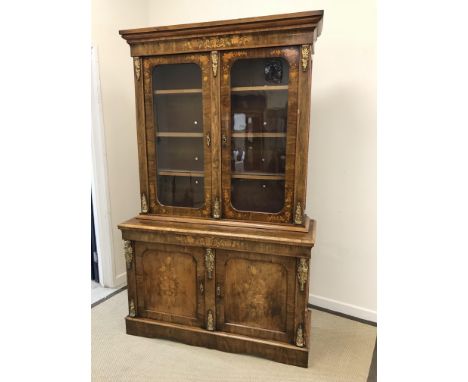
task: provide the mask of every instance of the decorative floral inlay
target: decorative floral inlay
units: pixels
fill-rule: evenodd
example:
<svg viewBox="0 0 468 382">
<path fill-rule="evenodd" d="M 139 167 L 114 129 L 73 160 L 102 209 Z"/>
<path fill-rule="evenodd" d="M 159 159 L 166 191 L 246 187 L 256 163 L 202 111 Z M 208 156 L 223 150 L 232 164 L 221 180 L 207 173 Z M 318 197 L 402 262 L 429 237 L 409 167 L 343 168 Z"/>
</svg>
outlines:
<svg viewBox="0 0 468 382">
<path fill-rule="evenodd" d="M 157 271 L 160 276 L 159 283 L 157 291 L 161 302 L 164 306 L 173 306 L 176 302 L 178 292 L 179 283 L 176 276 L 176 271 L 174 263 L 174 259 L 170 256 L 166 256 L 160 265 Z"/>
<path fill-rule="evenodd" d="M 195 47 L 199 49 L 227 48 L 245 45 L 249 40 L 248 36 L 233 35 L 229 36 L 217 36 L 203 37 L 192 40 L 187 41 L 186 44 L 189 49 Z"/>
</svg>

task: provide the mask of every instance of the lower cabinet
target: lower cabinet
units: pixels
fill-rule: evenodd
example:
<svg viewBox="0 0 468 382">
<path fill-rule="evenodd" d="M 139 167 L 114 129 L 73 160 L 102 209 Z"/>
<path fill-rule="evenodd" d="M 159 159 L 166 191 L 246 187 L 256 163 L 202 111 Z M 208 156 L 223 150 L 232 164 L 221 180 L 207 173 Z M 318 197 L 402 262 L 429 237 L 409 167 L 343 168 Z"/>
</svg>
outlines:
<svg viewBox="0 0 468 382">
<path fill-rule="evenodd" d="M 170 234 L 155 234 L 124 231 L 125 255 L 127 264 L 129 315 L 126 319 L 127 334 L 170 339 L 190 344 L 232 352 L 251 354 L 290 364 L 307 367 L 308 359 L 309 314 L 307 309 L 309 262 L 310 248 L 252 244 L 234 237 L 224 241 L 203 237 L 191 239 Z M 191 243 L 186 245 L 175 244 L 182 241 Z"/>
</svg>

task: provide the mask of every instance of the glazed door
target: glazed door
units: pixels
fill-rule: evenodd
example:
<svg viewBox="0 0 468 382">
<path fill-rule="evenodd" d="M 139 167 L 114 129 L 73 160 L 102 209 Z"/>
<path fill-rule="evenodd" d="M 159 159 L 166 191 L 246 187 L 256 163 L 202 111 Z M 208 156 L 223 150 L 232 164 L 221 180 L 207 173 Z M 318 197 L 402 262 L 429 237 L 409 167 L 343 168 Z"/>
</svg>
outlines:
<svg viewBox="0 0 468 382">
<path fill-rule="evenodd" d="M 294 337 L 295 275 L 295 258 L 287 257 L 216 250 L 216 310 L 217 330 L 260 338 L 292 343 Z"/>
<path fill-rule="evenodd" d="M 144 91 L 148 182 L 149 206 L 148 213 L 184 216 L 209 217 L 211 209 L 211 100 L 212 94 L 210 72 L 211 68 L 208 54 L 183 55 L 143 58 L 144 78 Z"/>
<path fill-rule="evenodd" d="M 181 324 L 201 327 L 205 326 L 205 294 L 204 253 L 202 248 L 135 242 L 137 315 L 141 317 Z"/>
<path fill-rule="evenodd" d="M 223 217 L 233 219 L 252 220 L 282 223 L 292 223 L 294 183 L 294 168 L 297 124 L 298 94 L 299 49 L 295 47 L 256 49 L 226 52 L 222 54 L 221 100 L 222 174 Z"/>
</svg>

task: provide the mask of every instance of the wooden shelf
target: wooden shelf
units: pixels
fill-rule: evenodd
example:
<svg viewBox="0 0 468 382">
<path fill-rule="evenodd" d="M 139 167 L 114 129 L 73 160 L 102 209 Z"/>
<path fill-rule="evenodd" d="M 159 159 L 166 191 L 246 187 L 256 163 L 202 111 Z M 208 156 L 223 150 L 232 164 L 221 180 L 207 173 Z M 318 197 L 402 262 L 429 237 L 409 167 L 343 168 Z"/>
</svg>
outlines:
<svg viewBox="0 0 468 382">
<path fill-rule="evenodd" d="M 154 93 L 155 95 L 174 94 L 185 94 L 202 93 L 202 89 L 169 89 L 165 90 L 155 90 Z"/>
<path fill-rule="evenodd" d="M 204 177 L 204 172 L 202 171 L 198 171 L 178 170 L 159 170 L 157 175 L 168 176 L 173 176 L 194 177 Z"/>
<path fill-rule="evenodd" d="M 249 137 L 255 138 L 259 137 L 268 138 L 281 138 L 286 137 L 286 133 L 272 132 L 257 132 L 259 133 L 251 132 L 232 132 L 232 137 L 235 138 L 240 138 L 244 137 L 251 138 Z"/>
<path fill-rule="evenodd" d="M 181 138 L 203 138 L 204 134 L 203 133 L 189 132 L 157 132 L 155 137 L 162 137 Z"/>
<path fill-rule="evenodd" d="M 286 175 L 282 174 L 262 173 L 256 172 L 258 173 L 252 172 L 233 172 L 231 176 L 232 178 L 237 179 L 242 179 L 263 180 L 284 180 Z"/>
<path fill-rule="evenodd" d="M 263 86 L 257 86 L 237 87 L 233 87 L 231 88 L 231 92 L 235 92 L 254 91 L 271 91 L 284 90 L 288 90 L 288 85 L 267 85 Z"/>
</svg>

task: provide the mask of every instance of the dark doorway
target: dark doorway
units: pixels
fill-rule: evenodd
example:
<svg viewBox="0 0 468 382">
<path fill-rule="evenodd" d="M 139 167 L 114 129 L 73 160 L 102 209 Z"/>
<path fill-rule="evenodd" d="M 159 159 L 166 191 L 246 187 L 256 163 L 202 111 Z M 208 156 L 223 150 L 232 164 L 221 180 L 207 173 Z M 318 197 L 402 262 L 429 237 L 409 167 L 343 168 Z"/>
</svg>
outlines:
<svg viewBox="0 0 468 382">
<path fill-rule="evenodd" d="M 93 201 L 91 196 L 91 280 L 93 280 L 99 283 L 98 257 L 96 242 L 95 227 L 94 223 L 93 208 Z"/>
</svg>

